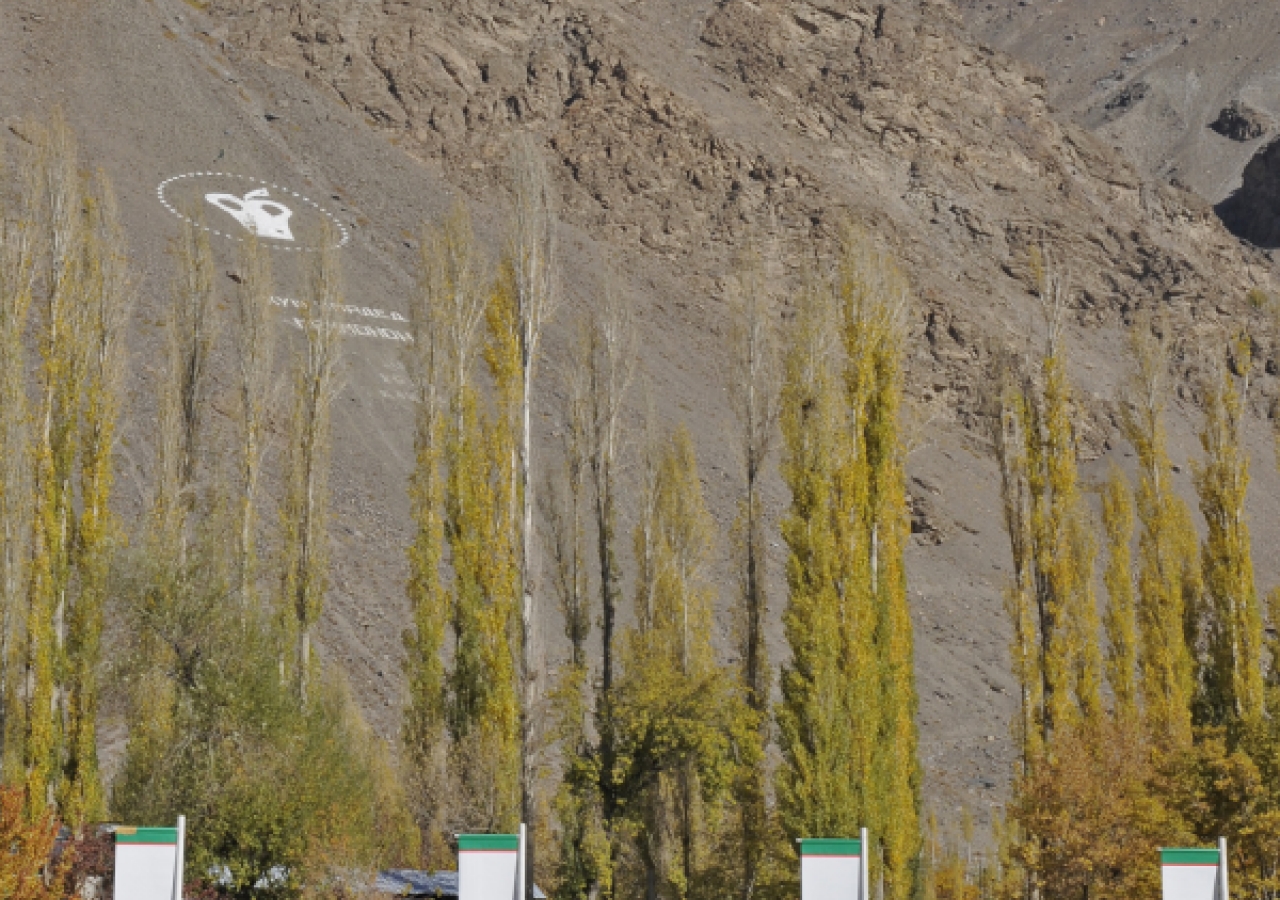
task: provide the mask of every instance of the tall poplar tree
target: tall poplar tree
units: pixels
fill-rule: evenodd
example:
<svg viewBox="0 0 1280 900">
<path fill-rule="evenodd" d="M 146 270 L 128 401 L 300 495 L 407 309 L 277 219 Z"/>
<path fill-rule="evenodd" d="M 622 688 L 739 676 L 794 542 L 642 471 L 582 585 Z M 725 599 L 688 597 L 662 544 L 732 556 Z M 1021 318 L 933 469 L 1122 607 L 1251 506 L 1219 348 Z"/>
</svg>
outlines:
<svg viewBox="0 0 1280 900">
<path fill-rule="evenodd" d="M 418 290 L 409 307 L 413 341 L 405 355 L 405 364 L 417 398 L 415 426 L 415 467 L 410 479 L 409 498 L 415 533 L 409 549 L 409 574 L 406 586 L 414 628 L 406 633 L 406 672 L 409 693 L 403 735 L 409 760 L 417 820 L 427 842 L 424 847 L 430 863 L 441 851 L 444 807 L 439 798 L 447 791 L 446 751 L 446 706 L 448 696 L 443 652 L 450 615 L 450 600 L 441 569 L 445 553 L 444 457 L 450 398 L 449 387 L 454 370 L 449 352 L 458 348 L 448 341 L 450 301 L 465 288 L 458 284 L 459 275 L 455 239 L 450 239 L 452 220 L 442 230 L 425 228 L 422 242 Z"/>
<path fill-rule="evenodd" d="M 916 718 L 918 704 L 914 676 L 914 640 L 908 600 L 904 554 L 909 527 L 905 490 L 905 450 L 899 420 L 903 391 L 902 365 L 907 289 L 903 276 L 887 258 L 864 250 L 849 260 L 850 270 L 842 277 L 860 296 L 846 307 L 846 352 L 870 354 L 863 452 L 867 460 L 870 575 L 876 613 L 875 638 L 880 680 L 879 731 L 873 760 L 878 821 L 873 820 L 879 845 L 883 896 L 903 900 L 914 895 L 921 845 L 920 795 L 921 785 Z M 863 332 L 869 330 L 874 342 L 869 348 Z"/>
<path fill-rule="evenodd" d="M 595 722 L 599 740 L 599 757 L 596 774 L 604 827 L 610 838 L 610 870 L 616 849 L 615 821 L 621 812 L 621 801 L 613 774 L 617 759 L 615 742 L 614 703 L 619 631 L 618 618 L 622 597 L 618 525 L 619 472 L 624 444 L 622 413 L 638 362 L 637 332 L 629 306 L 611 281 L 606 281 L 602 308 L 592 316 L 583 351 L 586 376 L 586 445 L 591 491 L 591 515 L 594 534 L 595 563 L 601 615 L 601 672 L 595 705 Z"/>
<path fill-rule="evenodd" d="M 409 597 L 414 609 L 415 631 L 407 636 L 407 670 L 412 691 L 405 737 L 420 789 L 434 788 L 435 796 L 417 812 L 431 848 L 444 849 L 439 837 L 450 830 L 514 830 L 520 813 L 519 574 L 518 524 L 521 513 L 517 446 L 520 418 L 518 349 L 512 328 L 516 306 L 512 271 L 509 265 L 491 282 L 479 255 L 466 211 L 459 206 L 439 229 L 428 229 L 424 237 L 420 290 L 410 313 L 416 339 L 407 362 L 420 402 L 416 441 L 417 463 L 411 483 L 411 503 L 417 531 L 410 552 Z M 476 367 L 483 357 L 494 389 L 492 403 L 479 391 Z"/>
<path fill-rule="evenodd" d="M 838 367 L 838 310 L 832 290 L 814 277 L 799 296 L 786 354 L 781 417 L 784 451 L 781 471 L 793 498 L 780 529 L 788 547 L 787 570 L 788 600 L 783 620 L 792 660 L 781 673 L 782 701 L 776 713 L 785 766 L 778 773 L 778 802 L 783 825 L 790 836 L 857 834 L 865 804 L 860 801 L 859 784 L 850 773 L 859 731 L 866 725 L 850 716 L 843 663 L 848 657 L 841 626 L 843 599 L 839 580 L 840 546 L 835 504 L 836 472 L 847 451 Z"/>
<path fill-rule="evenodd" d="M 521 820 L 534 826 L 534 706 L 537 696 L 534 650 L 535 594 L 536 590 L 534 517 L 535 503 L 532 420 L 536 373 L 543 329 L 557 306 L 555 211 L 554 189 L 544 160 L 527 133 L 517 140 L 512 169 L 515 204 L 508 249 L 513 301 L 508 327 L 517 367 L 512 374 L 513 402 L 518 401 L 513 500 L 519 507 L 519 517 L 513 521 L 519 554 L 519 592 L 521 599 L 519 647 L 521 781 Z M 533 865 L 526 867 L 527 882 L 520 891 L 532 898 Z"/>
<path fill-rule="evenodd" d="M 269 252 L 253 233 L 239 245 L 240 280 L 235 300 L 235 326 L 238 352 L 237 389 L 239 404 L 240 446 L 240 478 L 238 503 L 239 541 L 238 561 L 239 569 L 238 585 L 241 603 L 247 607 L 251 603 L 256 572 L 257 525 L 261 475 L 266 447 L 268 421 L 274 398 L 273 365 L 277 326 L 271 304 L 272 280 Z"/>
<path fill-rule="evenodd" d="M 1244 400 L 1247 395 L 1252 362 L 1249 338 L 1241 337 L 1234 342 L 1228 364 L 1219 364 L 1205 391 L 1205 420 L 1199 436 L 1205 459 L 1193 467 L 1194 479 L 1207 530 L 1202 552 L 1205 585 L 1209 601 L 1205 617 L 1208 630 L 1208 652 L 1201 678 L 1203 718 L 1213 724 L 1256 721 L 1262 714 L 1264 698 L 1262 658 L 1263 633 L 1261 611 L 1254 580 L 1250 535 L 1245 507 L 1249 476 L 1249 464 L 1243 441 Z"/>
<path fill-rule="evenodd" d="M 131 299 L 124 240 L 110 186 L 99 173 L 88 210 L 84 251 L 86 255 L 80 301 L 85 305 L 85 385 L 81 400 L 80 427 L 79 517 L 72 557 L 77 574 L 76 593 L 70 610 L 68 631 L 67 746 L 59 810 L 64 820 L 77 824 L 101 818 L 106 811 L 97 754 L 98 676 L 109 558 L 118 538 L 118 526 L 109 506 L 113 482 L 113 455 L 116 425 L 120 415 L 125 358 L 124 334 Z"/>
<path fill-rule="evenodd" d="M 1138 465 L 1136 508 L 1139 524 L 1137 588 L 1137 613 L 1139 684 L 1147 728 L 1160 743 L 1173 747 L 1189 747 L 1192 736 L 1192 705 L 1195 675 L 1191 650 L 1202 583 L 1198 541 L 1188 507 L 1174 489 L 1172 465 L 1168 453 L 1164 413 L 1167 401 L 1167 354 L 1164 344 L 1152 332 L 1151 322 L 1135 328 L 1132 347 L 1136 368 L 1122 416 L 1123 433 L 1135 449 Z"/>
<path fill-rule="evenodd" d="M 0 213 L 0 351 L 6 366 L 0 386 L 0 510 L 4 517 L 5 543 L 3 566 L 4 775 L 23 786 L 29 816 L 55 803 L 63 820 L 75 826 L 103 813 L 103 793 L 97 758 L 98 673 L 108 557 L 116 530 L 110 507 L 113 439 L 120 406 L 119 380 L 123 361 L 122 336 L 129 292 L 124 242 L 107 179 L 81 174 L 74 137 L 59 115 L 47 126 L 31 125 L 32 142 L 19 170 L 19 206 Z M 26 352 L 26 339 L 34 338 L 39 360 L 32 374 Z"/>
<path fill-rule="evenodd" d="M 29 185 L 14 208 L 0 207 L 0 524 L 4 541 L 0 575 L 0 668 L 2 675 L 0 750 L 0 776 L 13 784 L 22 780 L 25 721 L 24 711 L 25 581 L 30 534 L 31 506 L 31 456 L 24 339 L 37 273 L 37 233 Z"/>
<path fill-rule="evenodd" d="M 736 681 L 716 659 L 711 641 L 714 592 L 707 575 L 715 530 L 705 503 L 689 432 L 682 428 L 660 446 L 651 447 L 641 512 L 634 534 L 637 558 L 641 561 L 634 596 L 635 629 L 628 636 L 617 692 L 616 720 L 619 761 L 613 776 L 631 832 L 640 883 L 629 886 L 633 895 L 674 900 L 707 895 L 712 872 L 720 863 L 709 854 L 725 814 L 722 807 L 738 768 L 733 753 L 753 731 Z"/>
<path fill-rule="evenodd" d="M 68 608 L 72 586 L 72 561 L 75 512 L 73 482 L 77 451 L 79 399 L 84 371 L 84 308 L 79 301 L 84 278 L 86 225 L 83 215 L 85 195 L 72 136 L 64 121 L 56 120 L 49 128 L 39 130 L 32 167 L 34 196 L 42 246 L 39 274 L 42 289 L 35 298 L 40 362 L 37 373 L 34 433 L 34 497 L 27 595 L 24 676 L 27 685 L 24 714 L 23 757 L 26 802 L 33 813 L 54 802 L 65 745 L 65 685 L 58 676 L 65 670 Z"/>
<path fill-rule="evenodd" d="M 126 707 L 129 728 L 121 774 L 115 787 L 113 805 L 128 804 L 131 792 L 145 790 L 152 770 L 170 749 L 179 720 L 182 688 L 190 683 L 188 667 L 191 620 L 203 619 L 200 600 L 213 585 L 202 554 L 190 555 L 198 506 L 211 500 L 201 481 L 211 454 L 205 422 L 209 384 L 208 357 L 218 325 L 211 247 L 197 213 L 185 219 L 172 245 L 177 267 L 166 301 L 164 324 L 165 361 L 154 382 L 156 418 L 150 508 L 142 521 L 136 577 L 139 584 Z"/>
<path fill-rule="evenodd" d="M 1130 546 L 1134 530 L 1134 505 L 1132 493 L 1124 476 L 1118 469 L 1113 469 L 1102 495 L 1102 519 L 1107 538 L 1108 556 L 1104 577 L 1109 600 L 1105 621 L 1108 648 L 1107 657 L 1107 680 L 1114 698 L 1114 714 L 1117 719 L 1129 724 L 1137 723 L 1139 714 L 1137 671 L 1137 630 Z"/>
<path fill-rule="evenodd" d="M 783 826 L 793 837 L 853 835 L 864 824 L 872 831 L 874 876 L 889 897 L 908 897 L 915 890 L 919 859 L 919 767 L 916 750 L 913 644 L 902 555 L 907 532 L 902 444 L 898 428 L 906 283 L 892 263 L 860 236 L 849 233 L 830 281 L 811 283 L 801 298 L 787 359 L 783 393 L 784 477 L 792 491 L 792 505 L 782 527 L 790 552 L 788 571 L 789 601 L 784 621 L 793 661 L 783 672 L 783 702 L 777 716 L 785 763 L 778 786 Z"/>
<path fill-rule="evenodd" d="M 1015 579 L 1007 599 L 1014 632 L 1014 667 L 1022 685 L 1023 766 L 1028 769 L 1043 751 L 1050 751 L 1056 731 L 1068 731 L 1101 715 L 1102 660 L 1098 639 L 1099 624 L 1093 587 L 1095 544 L 1079 490 L 1071 392 L 1062 335 L 1067 289 L 1060 275 L 1042 265 L 1038 252 L 1032 255 L 1048 329 L 1046 345 L 1034 375 L 1009 384 L 1000 400 L 996 448 L 1001 471 L 1006 524 L 1014 557 Z"/>
<path fill-rule="evenodd" d="M 283 596 L 286 607 L 292 612 L 297 643 L 294 676 L 299 698 L 306 705 L 312 669 L 312 639 L 328 587 L 328 473 L 331 448 L 330 427 L 332 402 L 338 387 L 341 341 L 338 317 L 343 298 L 333 232 L 326 227 L 312 267 L 307 301 L 303 309 L 304 347 L 294 360 L 293 408 L 290 420 L 285 498 L 282 510 L 284 538 Z"/>
<path fill-rule="evenodd" d="M 618 819 L 624 803 L 615 774 L 618 761 L 615 692 L 619 656 L 617 622 L 620 587 L 617 541 L 617 467 L 623 440 L 621 412 L 635 368 L 635 332 L 628 307 L 606 271 L 602 295 L 582 325 L 566 375 L 564 476 L 562 488 L 548 487 L 554 498 L 547 515 L 556 570 L 556 588 L 565 617 L 565 632 L 571 648 L 570 666 L 561 679 L 557 694 L 557 736 L 565 759 L 563 777 L 555 802 L 561 830 L 558 867 L 562 894 L 567 897 L 613 896 L 615 866 L 621 845 Z M 591 691 L 587 640 L 591 632 L 591 611 L 598 601 L 600 612 L 601 674 Z"/>
<path fill-rule="evenodd" d="M 757 719 L 760 765 L 744 773 L 738 788 L 741 824 L 741 846 L 742 868 L 740 894 L 745 900 L 753 896 L 764 860 L 769 823 L 763 750 L 769 740 L 769 708 L 772 680 L 765 639 L 768 582 L 765 514 L 761 486 L 775 437 L 780 403 L 779 368 L 772 317 L 762 261 L 750 253 L 740 259 L 732 332 L 730 395 L 740 430 L 739 444 L 744 490 L 735 527 L 741 600 L 741 636 L 742 676 L 750 709 Z"/>
</svg>

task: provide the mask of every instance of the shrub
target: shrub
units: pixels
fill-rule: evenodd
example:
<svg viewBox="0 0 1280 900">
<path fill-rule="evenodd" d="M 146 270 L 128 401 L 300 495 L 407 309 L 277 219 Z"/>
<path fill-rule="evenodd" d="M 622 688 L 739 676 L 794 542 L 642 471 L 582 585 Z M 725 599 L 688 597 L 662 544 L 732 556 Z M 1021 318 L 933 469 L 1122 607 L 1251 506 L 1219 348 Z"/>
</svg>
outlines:
<svg viewBox="0 0 1280 900">
<path fill-rule="evenodd" d="M 59 827 L 50 810 L 30 821 L 23 814 L 23 794 L 21 788 L 0 786 L 0 896 L 10 900 L 61 900 L 65 892 L 66 878 L 72 852 L 63 853 L 57 861 L 52 858 Z"/>
</svg>

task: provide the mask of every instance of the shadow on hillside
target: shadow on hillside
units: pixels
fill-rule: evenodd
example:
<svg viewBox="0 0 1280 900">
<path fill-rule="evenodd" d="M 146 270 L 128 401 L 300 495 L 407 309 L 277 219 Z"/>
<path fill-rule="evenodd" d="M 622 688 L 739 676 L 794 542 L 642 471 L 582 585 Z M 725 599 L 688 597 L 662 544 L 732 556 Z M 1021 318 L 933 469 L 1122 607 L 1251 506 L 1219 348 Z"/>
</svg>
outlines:
<svg viewBox="0 0 1280 900">
<path fill-rule="evenodd" d="M 1280 249 L 1280 140 L 1273 140 L 1258 151 L 1245 168 L 1241 187 L 1213 208 L 1227 229 L 1236 236 L 1264 249 Z"/>
</svg>

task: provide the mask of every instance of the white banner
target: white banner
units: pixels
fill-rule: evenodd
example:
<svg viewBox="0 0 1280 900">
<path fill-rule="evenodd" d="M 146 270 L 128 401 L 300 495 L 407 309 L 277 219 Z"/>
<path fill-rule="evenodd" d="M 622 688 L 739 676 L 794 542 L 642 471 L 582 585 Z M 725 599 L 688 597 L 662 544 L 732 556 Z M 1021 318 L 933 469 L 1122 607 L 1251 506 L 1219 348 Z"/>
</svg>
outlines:
<svg viewBox="0 0 1280 900">
<path fill-rule="evenodd" d="M 121 827 L 115 833 L 114 900 L 174 900 L 178 854 L 178 828 L 131 828 Z"/>
<path fill-rule="evenodd" d="M 519 835 L 458 835 L 458 880 L 459 900 L 518 900 L 517 874 L 519 851 Z"/>
<path fill-rule="evenodd" d="M 1161 848 L 1161 857 L 1163 900 L 1219 900 L 1220 852 L 1216 849 L 1174 848 Z"/>
<path fill-rule="evenodd" d="M 800 843 L 801 871 L 801 900 L 860 900 L 860 886 L 862 878 L 862 841 L 854 839 L 802 839 Z"/>
</svg>

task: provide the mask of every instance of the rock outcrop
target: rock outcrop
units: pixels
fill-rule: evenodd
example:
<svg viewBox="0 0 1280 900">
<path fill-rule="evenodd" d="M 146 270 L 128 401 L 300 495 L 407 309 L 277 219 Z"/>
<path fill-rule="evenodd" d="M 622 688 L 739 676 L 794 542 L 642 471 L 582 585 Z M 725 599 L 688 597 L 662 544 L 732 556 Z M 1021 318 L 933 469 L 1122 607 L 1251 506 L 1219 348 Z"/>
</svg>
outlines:
<svg viewBox="0 0 1280 900">
<path fill-rule="evenodd" d="M 843 219 L 860 220 L 890 245 L 913 273 L 927 315 L 940 308 L 984 338 L 930 348 L 915 378 L 945 384 L 947 414 L 970 419 L 985 340 L 1022 340 L 1030 310 L 1025 255 L 1031 243 L 1046 242 L 1071 263 L 1078 324 L 1098 326 L 1174 302 L 1193 309 L 1224 296 L 1241 298 L 1252 285 L 1233 240 L 1214 220 L 1210 207 L 1168 186 L 1146 185 L 1120 157 L 1085 131 L 1056 121 L 1047 105 L 1044 79 L 1030 67 L 967 42 L 950 3 L 780 0 L 629 4 L 620 0 L 458 0 L 450 3 L 268 2 L 217 0 L 210 6 L 236 48 L 307 75 L 415 154 L 442 162 L 452 179 L 475 195 L 500 189 L 505 147 L 517 129 L 538 132 L 556 155 L 568 220 L 611 242 L 621 254 L 664 258 L 698 289 L 716 293 L 735 251 L 751 236 L 767 232 L 795 260 L 829 245 Z"/>
<path fill-rule="evenodd" d="M 1255 109 L 1239 101 L 1234 101 L 1222 110 L 1209 127 L 1220 135 L 1241 143 L 1257 139 L 1265 135 L 1271 126 L 1266 116 Z"/>
<path fill-rule="evenodd" d="M 1224 223 L 1237 235 L 1259 247 L 1271 249 L 1280 248 L 1280 139 L 1263 147 L 1246 166 L 1240 188 L 1217 207 Z"/>
</svg>

